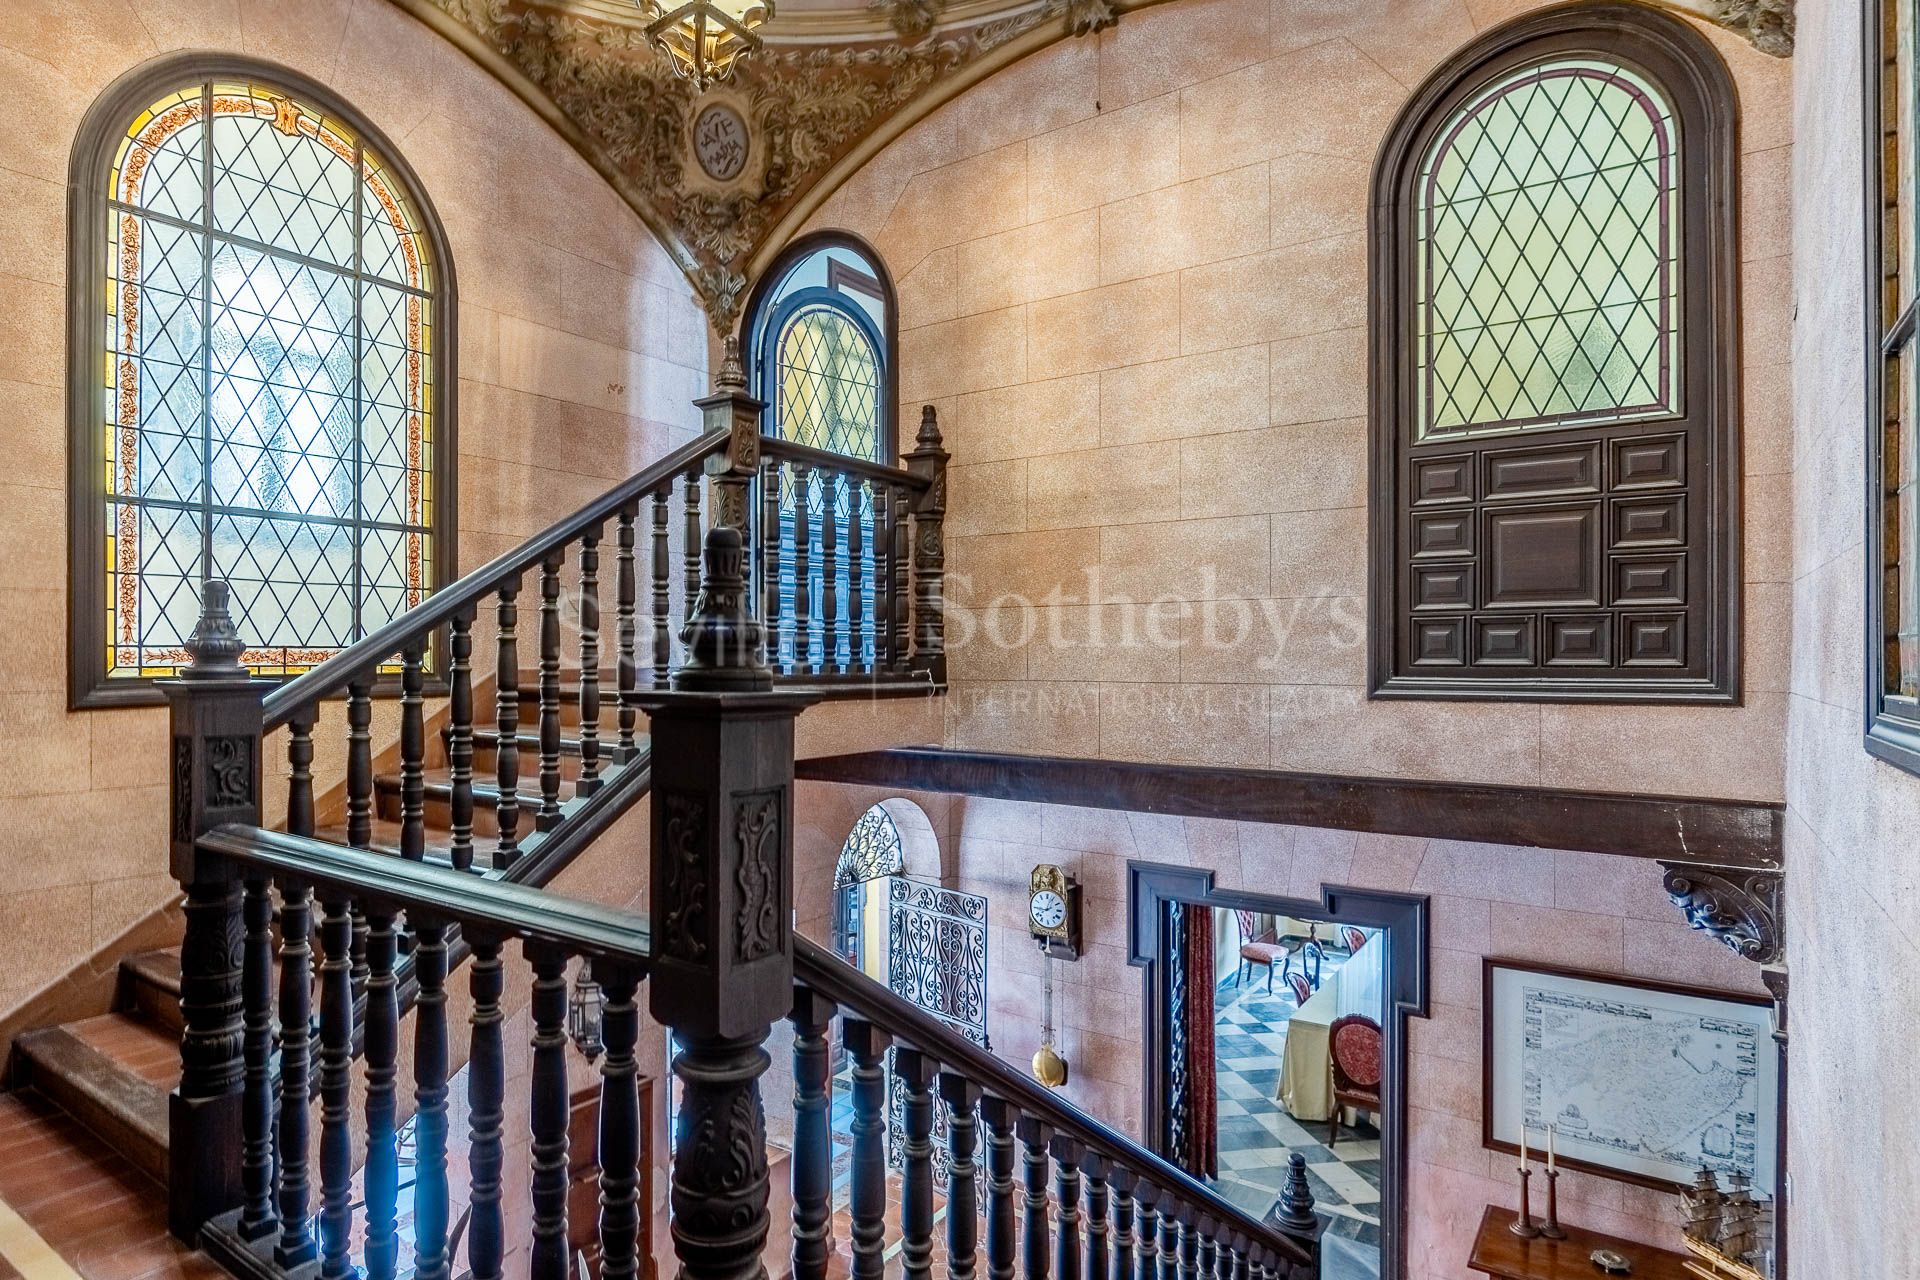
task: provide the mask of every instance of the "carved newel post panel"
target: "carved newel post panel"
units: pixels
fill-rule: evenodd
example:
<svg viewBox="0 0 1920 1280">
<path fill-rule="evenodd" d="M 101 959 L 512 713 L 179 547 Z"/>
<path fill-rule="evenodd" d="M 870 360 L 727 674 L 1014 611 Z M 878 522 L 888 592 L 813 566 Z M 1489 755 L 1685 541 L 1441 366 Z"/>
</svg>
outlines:
<svg viewBox="0 0 1920 1280">
<path fill-rule="evenodd" d="M 708 457 L 705 466 L 713 485 L 713 522 L 739 531 L 745 539 L 749 525 L 749 486 L 759 469 L 761 421 L 765 403 L 748 394 L 737 337 L 728 337 L 725 343 L 725 353 L 715 380 L 715 394 L 694 402 L 703 413 L 703 432 L 725 429 L 730 433 L 725 454 Z"/>
<path fill-rule="evenodd" d="M 794 718 L 813 698 L 772 692 L 771 672 L 763 665 L 761 625 L 749 615 L 740 531 L 722 522 L 706 533 L 704 585 L 683 635 L 690 657 L 669 691 L 643 695 L 638 704 L 650 715 L 653 750 L 650 883 L 654 968 L 648 991 L 653 1017 L 676 1032 L 683 1049 L 672 1067 L 683 1088 L 671 1174 L 672 1233 L 684 1280 L 755 1280 L 766 1275 L 761 1259 L 769 1227 L 765 1119 L 758 1082 L 770 1063 L 763 1044 L 773 1024 L 792 1010 L 792 854 Z"/>
<path fill-rule="evenodd" d="M 185 930 L 181 953 L 182 1077 L 169 1102 L 169 1225 L 176 1236 L 191 1241 L 208 1218 L 240 1206 L 242 1199 L 242 1106 L 244 1075 L 242 997 L 243 928 L 241 883 L 222 862 L 197 853 L 197 838 L 223 823 L 259 824 L 263 725 L 262 699 L 271 682 L 255 680 L 239 661 L 245 647 L 228 614 L 228 583 L 211 579 L 203 584 L 201 617 L 186 645 L 193 661 L 173 679 L 159 681 L 170 704 L 170 870 L 185 890 Z"/>
<path fill-rule="evenodd" d="M 928 405 L 923 407 L 915 449 L 904 457 L 908 471 L 928 481 L 928 487 L 915 500 L 913 508 L 914 628 L 913 669 L 928 673 L 935 684 L 946 682 L 946 658 L 944 646 L 944 517 L 947 501 L 947 466 L 950 454 L 944 449 L 934 406 Z"/>
</svg>

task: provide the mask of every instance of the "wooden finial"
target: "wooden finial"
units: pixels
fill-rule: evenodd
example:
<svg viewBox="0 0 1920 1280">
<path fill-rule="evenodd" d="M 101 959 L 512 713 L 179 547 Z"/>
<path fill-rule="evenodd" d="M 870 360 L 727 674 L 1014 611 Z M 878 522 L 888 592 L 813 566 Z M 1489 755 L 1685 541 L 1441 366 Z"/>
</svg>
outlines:
<svg viewBox="0 0 1920 1280">
<path fill-rule="evenodd" d="M 707 531 L 704 547 L 704 575 L 692 614 L 680 634 L 688 649 L 688 662 L 672 679 L 675 690 L 771 690 L 772 674 L 763 661 L 763 629 L 751 612 L 744 572 L 744 549 L 739 529 L 727 524 L 715 524 Z"/>
<path fill-rule="evenodd" d="M 192 657 L 192 662 L 178 673 L 181 678 L 195 680 L 246 678 L 251 674 L 238 661 L 246 648 L 229 614 L 230 586 L 225 580 L 210 578 L 203 581 L 201 591 L 202 609 L 194 630 L 184 645 Z"/>
</svg>

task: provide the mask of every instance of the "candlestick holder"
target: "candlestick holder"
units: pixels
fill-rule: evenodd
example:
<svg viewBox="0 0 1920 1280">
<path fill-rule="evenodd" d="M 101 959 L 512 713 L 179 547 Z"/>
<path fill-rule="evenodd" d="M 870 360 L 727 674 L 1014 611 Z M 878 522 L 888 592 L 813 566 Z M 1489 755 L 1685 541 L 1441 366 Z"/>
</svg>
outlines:
<svg viewBox="0 0 1920 1280">
<path fill-rule="evenodd" d="M 1566 1238 L 1566 1234 L 1558 1222 L 1557 1207 L 1557 1180 L 1560 1175 L 1556 1169 L 1549 1168 L 1546 1172 L 1547 1184 L 1547 1203 L 1545 1219 L 1538 1228 L 1540 1237 L 1557 1240 Z"/>
<path fill-rule="evenodd" d="M 1518 1168 L 1520 1180 L 1520 1197 L 1518 1214 L 1509 1229 L 1516 1236 L 1527 1239 L 1537 1238 L 1542 1234 L 1540 1230 L 1532 1221 L 1530 1211 L 1529 1186 L 1532 1171 L 1523 1163 Z"/>
</svg>

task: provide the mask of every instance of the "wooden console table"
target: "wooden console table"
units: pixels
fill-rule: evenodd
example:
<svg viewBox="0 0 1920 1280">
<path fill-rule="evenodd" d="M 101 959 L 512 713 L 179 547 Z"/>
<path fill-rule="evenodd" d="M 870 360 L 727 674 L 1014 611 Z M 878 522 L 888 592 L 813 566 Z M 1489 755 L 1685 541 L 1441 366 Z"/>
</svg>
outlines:
<svg viewBox="0 0 1920 1280">
<path fill-rule="evenodd" d="M 1588 1257 L 1597 1248 L 1609 1248 L 1630 1259 L 1633 1268 L 1626 1280 L 1693 1280 L 1682 1255 L 1566 1225 L 1566 1239 L 1556 1241 L 1543 1238 L 1522 1239 L 1508 1229 L 1515 1216 L 1513 1210 L 1490 1206 L 1485 1211 L 1468 1264 L 1472 1270 L 1500 1280 L 1607 1280 L 1607 1276 Z"/>
</svg>

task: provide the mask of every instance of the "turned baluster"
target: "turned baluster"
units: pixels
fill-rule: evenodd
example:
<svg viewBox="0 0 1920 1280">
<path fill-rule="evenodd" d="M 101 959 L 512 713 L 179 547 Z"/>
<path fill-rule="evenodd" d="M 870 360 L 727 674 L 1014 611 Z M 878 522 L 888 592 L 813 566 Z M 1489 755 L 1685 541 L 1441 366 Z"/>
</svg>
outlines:
<svg viewBox="0 0 1920 1280">
<path fill-rule="evenodd" d="M 836 1008 L 833 1002 L 806 987 L 796 988 L 790 1022 L 793 1028 L 794 1124 L 792 1179 L 792 1280 L 823 1280 L 827 1273 L 832 1209 L 831 1056 L 828 1035 Z"/>
<path fill-rule="evenodd" d="M 1158 1192 L 1143 1180 L 1136 1185 L 1137 1225 L 1135 1256 L 1136 1267 L 1134 1280 L 1159 1280 L 1159 1219 Z"/>
<path fill-rule="evenodd" d="M 1103 1157 L 1089 1155 L 1083 1167 L 1086 1178 L 1086 1237 L 1085 1280 L 1108 1280 L 1109 1270 L 1110 1205 L 1109 1186 L 1110 1165 Z"/>
<path fill-rule="evenodd" d="M 400 851 L 403 857 L 416 861 L 423 860 L 425 851 L 424 784 L 425 737 L 423 715 L 423 644 L 416 642 L 403 649 L 400 745 L 401 758 L 400 779 L 401 811 Z"/>
<path fill-rule="evenodd" d="M 504 1228 L 501 1204 L 502 1191 L 505 1069 L 502 999 L 505 987 L 501 940 L 465 930 L 472 952 L 470 980 L 472 1001 L 469 1066 L 470 1216 L 467 1237 L 467 1259 L 473 1280 L 501 1280 L 503 1272 Z"/>
<path fill-rule="evenodd" d="M 603 1025 L 602 1093 L 599 1125 L 601 1280 L 636 1280 L 641 1273 L 638 1246 L 640 1215 L 639 1194 L 640 1132 L 641 1128 L 635 1050 L 640 1017 L 635 998 L 639 976 L 629 967 L 596 960 L 593 973 L 606 995 Z"/>
<path fill-rule="evenodd" d="M 863 563 L 866 541 L 864 534 L 866 485 L 863 480 L 852 478 L 848 493 L 849 513 L 847 551 L 848 577 L 848 614 L 849 656 L 843 671 L 863 670 L 868 666 L 866 648 L 868 607 L 865 594 L 866 576 Z"/>
<path fill-rule="evenodd" d="M 555 552 L 545 559 L 542 566 L 539 677 L 539 779 L 541 798 L 536 821 L 537 830 L 545 832 L 559 825 L 562 816 L 560 802 L 561 775 L 560 578 L 564 552 Z"/>
<path fill-rule="evenodd" d="M 517 834 L 521 807 L 518 795 L 520 702 L 517 636 L 519 578 L 512 578 L 501 584 L 498 590 L 497 620 L 498 628 L 496 676 L 496 778 L 498 793 L 496 812 L 499 838 L 493 862 L 495 869 L 509 868 L 517 858 Z"/>
<path fill-rule="evenodd" d="M 653 650 L 653 689 L 665 689 L 669 686 L 671 667 L 671 633 L 669 611 L 670 550 L 668 532 L 671 482 L 652 492 L 652 555 L 650 579 Z"/>
<path fill-rule="evenodd" d="M 473 609 L 465 609 L 450 621 L 449 716 L 448 757 L 450 777 L 450 859 L 454 868 L 469 871 L 473 862 L 473 764 L 474 752 L 471 666 Z"/>
<path fill-rule="evenodd" d="M 600 714 L 600 608 L 598 574 L 599 544 L 603 530 L 597 526 L 583 533 L 580 554 L 580 646 L 579 719 L 578 738 L 581 762 L 573 793 L 577 796 L 589 795 L 600 788 L 599 718 Z"/>
<path fill-rule="evenodd" d="M 1022 1144 L 1023 1189 L 1022 1240 L 1023 1273 L 1026 1280 L 1047 1280 L 1049 1271 L 1048 1227 L 1049 1223 L 1048 1188 L 1049 1143 L 1053 1133 L 1049 1125 L 1035 1117 L 1022 1116 L 1017 1130 Z"/>
<path fill-rule="evenodd" d="M 1214 1238 L 1215 1227 L 1211 1219 L 1203 1218 L 1196 1233 L 1196 1273 L 1200 1280 L 1217 1280 L 1217 1250 Z"/>
<path fill-rule="evenodd" d="M 552 946 L 528 943 L 525 952 L 534 973 L 531 1001 L 533 1062 L 531 1087 L 532 1175 L 532 1244 L 530 1270 L 533 1280 L 567 1280 L 571 1271 L 567 1221 L 569 1092 L 566 1061 L 567 1044 L 566 1023 L 568 1003 L 567 956 Z"/>
<path fill-rule="evenodd" d="M 845 477 L 835 470 L 823 474 L 824 486 L 821 529 L 821 593 L 822 647 L 818 671 L 825 674 L 844 667 L 839 648 L 842 638 L 838 582 L 840 569 L 838 548 L 841 507 L 846 494 Z"/>
<path fill-rule="evenodd" d="M 445 987 L 448 965 L 446 923 L 412 912 L 409 921 L 416 934 L 415 971 L 418 988 L 415 1010 L 415 1198 L 416 1280 L 449 1280 L 450 1260 L 448 1255 L 449 1191 L 447 1163 L 449 1045 Z"/>
<path fill-rule="evenodd" d="M 371 845 L 374 783 L 372 765 L 370 731 L 372 710 L 369 684 L 363 680 L 349 683 L 346 716 L 348 728 L 347 793 L 347 835 L 349 846 L 366 849 Z"/>
<path fill-rule="evenodd" d="M 702 473 L 695 469 L 684 476 L 683 551 L 683 620 L 691 620 L 702 582 L 702 551 L 704 543 L 704 528 L 701 509 L 702 493 Z"/>
<path fill-rule="evenodd" d="M 616 558 L 618 722 L 618 741 L 614 758 L 623 763 L 632 761 L 637 755 L 636 735 L 637 711 L 634 701 L 637 688 L 636 617 L 637 591 L 635 565 L 635 526 L 639 505 L 635 502 L 624 506 L 619 514 Z"/>
<path fill-rule="evenodd" d="M 1228 1241 L 1227 1280 L 1249 1280 L 1249 1273 L 1247 1249 L 1245 1238 L 1236 1232 Z"/>
<path fill-rule="evenodd" d="M 791 464 L 794 552 L 794 674 L 809 675 L 814 671 L 812 656 L 812 594 L 811 565 L 813 530 L 812 511 L 813 473 L 807 464 L 796 460 Z"/>
<path fill-rule="evenodd" d="M 394 971 L 397 952 L 394 914 L 389 910 L 368 910 L 368 980 L 366 988 L 364 1045 L 366 1096 L 367 1153 L 363 1171 L 366 1208 L 365 1258 L 368 1280 L 390 1280 L 396 1274 L 398 1249 L 396 1225 L 398 1186 L 397 1111 L 395 1083 L 398 1042 L 398 1006 Z"/>
<path fill-rule="evenodd" d="M 272 1055 L 273 1051 L 272 928 L 273 904 L 266 879 L 250 878 L 243 882 L 243 932 L 242 981 L 244 1078 L 242 1109 L 243 1141 L 242 1172 L 243 1201 L 238 1230 L 244 1240 L 264 1240 L 277 1230 L 273 1199 L 273 1116 Z"/>
<path fill-rule="evenodd" d="M 314 783 L 312 769 L 315 753 L 312 735 L 314 721 L 311 712 L 303 712 L 289 723 L 288 757 L 289 761 L 289 786 L 287 810 L 287 830 L 293 835 L 312 836 L 315 829 Z"/>
<path fill-rule="evenodd" d="M 320 1172 L 321 1180 L 321 1280 L 348 1280 L 355 1272 L 350 1258 L 353 1161 L 350 1107 L 354 1009 L 351 968 L 352 920 L 347 899 L 334 896 L 322 901 L 320 987 L 321 1000 L 319 1065 L 321 1108 Z"/>
<path fill-rule="evenodd" d="M 1014 1203 L 1015 1133 L 1019 1112 L 1004 1099 L 988 1096 L 981 1100 L 980 1113 L 985 1133 L 987 1168 L 986 1253 L 988 1280 L 1012 1280 L 1015 1266 L 1015 1214 Z"/>
<path fill-rule="evenodd" d="M 887 1208 L 885 1138 L 886 1087 L 883 1060 L 892 1040 L 889 1034 L 867 1022 L 850 1018 L 844 1020 L 844 1037 L 852 1059 L 851 1084 L 853 1115 L 851 1125 L 852 1147 L 850 1201 L 853 1280 L 880 1280 L 884 1272 L 885 1220 Z"/>
<path fill-rule="evenodd" d="M 281 934 L 279 1002 L 281 1050 L 278 1132 L 278 1201 L 280 1232 L 274 1255 L 276 1264 L 286 1272 L 309 1265 L 317 1255 L 309 1217 L 309 1129 L 312 967 L 310 894 L 304 884 L 281 880 Z"/>
<path fill-rule="evenodd" d="M 1110 1280 L 1135 1280 L 1135 1241 L 1134 1226 L 1135 1204 L 1133 1193 L 1135 1181 L 1131 1171 L 1113 1167 L 1107 1176 L 1112 1190 L 1113 1223 Z M 1089 1271 L 1089 1280 L 1102 1280 Z"/>
<path fill-rule="evenodd" d="M 781 536 L 780 515 L 781 461 L 768 456 L 763 461 L 760 480 L 761 522 L 760 564 L 762 612 L 768 665 L 781 670 L 780 545 Z"/>
<path fill-rule="evenodd" d="M 975 1161 L 980 1129 L 976 1117 L 982 1094 L 980 1086 L 952 1072 L 941 1072 L 938 1083 L 939 1093 L 946 1106 L 948 1149 L 948 1175 L 946 1192 L 947 1226 L 947 1269 L 950 1280 L 974 1280 L 977 1267 L 977 1235 L 979 1208 L 978 1179 Z"/>
<path fill-rule="evenodd" d="M 1178 1280 L 1180 1267 L 1180 1234 L 1184 1227 L 1179 1219 L 1184 1216 L 1186 1209 L 1172 1200 L 1170 1196 L 1163 1195 L 1160 1204 L 1160 1232 L 1158 1256 L 1159 1268 L 1158 1272 L 1159 1280 Z"/>
<path fill-rule="evenodd" d="M 882 674 L 892 669 L 892 596 L 893 588 L 892 543 L 893 490 L 890 483 L 875 479 L 871 484 L 871 499 L 872 617 L 873 669 Z"/>
<path fill-rule="evenodd" d="M 892 587 L 890 605 L 892 635 L 891 650 L 892 669 L 897 673 L 905 674 L 911 666 L 910 577 L 910 527 L 909 496 L 905 486 L 894 488 L 892 495 L 891 542 L 889 553 Z"/>
<path fill-rule="evenodd" d="M 1183 1206 L 1178 1235 L 1178 1273 L 1180 1280 L 1198 1280 L 1199 1272 L 1198 1259 L 1199 1231 L 1189 1217 L 1193 1210 Z"/>
<path fill-rule="evenodd" d="M 1055 1163 L 1055 1190 L 1058 1203 L 1058 1219 L 1055 1230 L 1054 1274 L 1061 1280 L 1080 1280 L 1082 1273 L 1082 1253 L 1080 1232 L 1082 1180 L 1079 1163 L 1083 1151 L 1078 1143 L 1066 1137 L 1055 1137 L 1049 1146 Z"/>
<path fill-rule="evenodd" d="M 916 1050 L 903 1047 L 894 1049 L 893 1075 L 900 1081 L 903 1097 L 903 1130 L 901 1145 L 904 1166 L 901 1179 L 902 1273 L 904 1280 L 930 1280 L 933 1245 L 932 1160 L 933 1086 L 938 1064 Z"/>
</svg>

